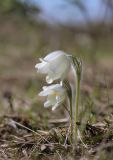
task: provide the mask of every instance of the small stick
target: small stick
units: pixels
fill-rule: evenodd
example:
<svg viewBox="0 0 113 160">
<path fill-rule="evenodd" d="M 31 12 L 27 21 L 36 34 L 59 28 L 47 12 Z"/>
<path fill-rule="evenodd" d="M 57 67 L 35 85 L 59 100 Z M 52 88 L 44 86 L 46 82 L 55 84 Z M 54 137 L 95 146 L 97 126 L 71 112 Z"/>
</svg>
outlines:
<svg viewBox="0 0 113 160">
<path fill-rule="evenodd" d="M 71 125 L 70 125 L 67 132 L 64 144 L 65 148 L 67 143 L 67 142 L 70 131 L 70 129 Z"/>
<path fill-rule="evenodd" d="M 50 143 L 47 139 L 42 136 L 37 132 L 21 124 L 13 120 L 12 120 L 15 124 L 22 127 L 26 129 L 39 136 L 48 143 Z"/>
</svg>

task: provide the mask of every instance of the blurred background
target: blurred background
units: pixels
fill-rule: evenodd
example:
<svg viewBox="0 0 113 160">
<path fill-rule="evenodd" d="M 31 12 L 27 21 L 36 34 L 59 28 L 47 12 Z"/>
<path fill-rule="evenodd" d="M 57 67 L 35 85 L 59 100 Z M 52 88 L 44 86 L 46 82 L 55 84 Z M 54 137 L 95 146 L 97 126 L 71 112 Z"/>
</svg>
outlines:
<svg viewBox="0 0 113 160">
<path fill-rule="evenodd" d="M 6 100 L 9 94 L 13 95 L 14 99 L 16 99 L 15 106 L 21 106 L 20 103 L 30 105 L 39 91 L 40 91 L 43 84 L 44 77 L 37 74 L 34 67 L 37 62 L 39 57 L 43 57 L 50 52 L 57 50 L 63 50 L 68 53 L 75 55 L 82 58 L 84 66 L 83 71 L 84 76 L 83 77 L 82 90 L 85 95 L 92 95 L 99 97 L 101 91 L 99 87 L 103 85 L 108 88 L 112 83 L 112 79 L 113 75 L 112 71 L 113 63 L 112 65 L 113 55 L 113 0 L 97 0 L 93 1 L 89 0 L 53 0 L 55 1 L 47 0 L 4 0 L 0 2 L 0 83 L 1 89 L 0 93 L 1 97 L 1 104 L 4 97 Z M 108 95 L 105 94 L 105 99 L 109 100 L 111 95 L 111 101 L 112 99 L 112 94 Z M 37 96 L 35 101 L 38 101 Z"/>
</svg>

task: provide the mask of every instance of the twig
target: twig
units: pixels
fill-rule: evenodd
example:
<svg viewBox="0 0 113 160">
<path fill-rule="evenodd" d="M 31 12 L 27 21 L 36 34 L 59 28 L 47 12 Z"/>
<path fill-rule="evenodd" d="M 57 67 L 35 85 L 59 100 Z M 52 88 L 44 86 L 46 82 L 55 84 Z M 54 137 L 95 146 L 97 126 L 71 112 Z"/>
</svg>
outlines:
<svg viewBox="0 0 113 160">
<path fill-rule="evenodd" d="M 56 151 L 57 155 L 58 154 L 60 160 L 64 160 L 63 159 L 57 150 Z"/>
<path fill-rule="evenodd" d="M 79 129 L 78 131 L 78 137 L 81 142 L 82 143 L 84 147 L 88 149 L 87 145 L 83 142 Z"/>
<path fill-rule="evenodd" d="M 22 127 L 26 129 L 39 136 L 48 143 L 51 143 L 49 141 L 37 132 L 21 124 L 13 120 L 12 120 L 15 124 Z"/>
<path fill-rule="evenodd" d="M 72 126 L 69 126 L 66 136 L 64 144 L 65 148 L 67 143 L 67 142 L 70 131 L 70 127 Z"/>
</svg>

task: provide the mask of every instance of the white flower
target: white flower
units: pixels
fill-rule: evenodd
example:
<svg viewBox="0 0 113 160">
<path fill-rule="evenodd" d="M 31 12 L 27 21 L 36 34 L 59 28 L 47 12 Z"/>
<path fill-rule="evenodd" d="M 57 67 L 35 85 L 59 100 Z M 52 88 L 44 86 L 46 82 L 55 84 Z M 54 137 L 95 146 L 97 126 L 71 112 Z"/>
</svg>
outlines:
<svg viewBox="0 0 113 160">
<path fill-rule="evenodd" d="M 70 67 L 70 61 L 69 54 L 68 56 L 65 52 L 58 50 L 60 51 L 55 51 L 47 55 L 44 59 L 40 59 L 41 63 L 36 64 L 35 67 L 36 68 L 38 72 L 45 74 L 47 74 L 46 79 L 47 83 L 52 83 L 54 80 L 59 79 L 63 80 L 66 76 L 68 71 L 69 71 Z"/>
<path fill-rule="evenodd" d="M 39 96 L 47 96 L 47 100 L 44 104 L 44 107 L 47 107 L 52 106 L 52 110 L 54 110 L 65 100 L 66 96 L 66 92 L 65 88 L 64 88 L 59 84 L 53 84 L 55 85 L 47 86 L 43 87 L 43 92 L 42 90 L 39 94 Z"/>
</svg>

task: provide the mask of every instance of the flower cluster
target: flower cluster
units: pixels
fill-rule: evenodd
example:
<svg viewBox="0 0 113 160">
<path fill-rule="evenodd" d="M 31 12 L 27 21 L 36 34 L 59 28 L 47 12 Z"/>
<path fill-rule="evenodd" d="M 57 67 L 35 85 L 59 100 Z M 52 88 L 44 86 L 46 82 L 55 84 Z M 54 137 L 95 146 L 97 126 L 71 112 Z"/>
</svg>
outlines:
<svg viewBox="0 0 113 160">
<path fill-rule="evenodd" d="M 54 51 L 46 56 L 46 57 L 42 59 L 42 58 L 40 59 L 41 63 L 36 64 L 35 67 L 37 70 L 37 72 L 39 72 L 43 74 L 46 74 L 46 82 L 49 84 L 53 83 L 54 80 L 56 80 L 60 79 L 62 81 L 64 80 L 70 68 L 70 60 L 69 55 L 62 51 Z M 57 84 L 54 84 L 49 86 L 43 87 L 43 92 L 42 90 L 39 94 L 39 96 L 47 96 L 47 100 L 44 104 L 44 107 L 47 107 L 52 106 L 52 110 L 54 110 L 65 100 L 66 96 L 66 90 L 62 85 L 61 83 Z"/>
</svg>

